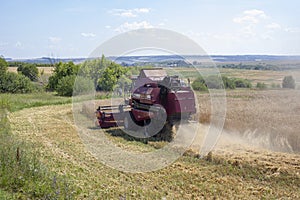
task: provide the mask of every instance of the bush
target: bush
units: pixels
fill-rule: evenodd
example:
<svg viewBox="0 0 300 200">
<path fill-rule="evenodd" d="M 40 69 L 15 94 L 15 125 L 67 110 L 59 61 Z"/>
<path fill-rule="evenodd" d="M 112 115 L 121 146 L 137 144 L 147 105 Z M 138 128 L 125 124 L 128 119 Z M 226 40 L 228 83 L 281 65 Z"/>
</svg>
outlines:
<svg viewBox="0 0 300 200">
<path fill-rule="evenodd" d="M 35 65 L 31 64 L 22 63 L 17 69 L 18 72 L 24 75 L 30 79 L 32 81 L 37 81 L 38 79 L 38 69 Z"/>
<path fill-rule="evenodd" d="M 285 76 L 282 83 L 282 88 L 288 88 L 295 89 L 295 85 L 296 86 L 294 78 L 291 76 Z"/>
<path fill-rule="evenodd" d="M 208 89 L 206 85 L 202 83 L 198 82 L 193 82 L 192 84 L 192 88 L 197 91 L 207 91 Z"/>
<path fill-rule="evenodd" d="M 29 78 L 25 77 L 24 75 L 18 74 L 11 72 L 7 72 L 4 74 L 0 75 L 0 92 L 5 93 L 28 93 L 33 91 L 33 86 Z"/>
<path fill-rule="evenodd" d="M 235 89 L 236 88 L 235 84 L 233 80 L 225 76 L 222 76 L 223 83 L 225 88 L 231 89 Z"/>
<path fill-rule="evenodd" d="M 95 90 L 93 81 L 90 79 L 84 77 L 72 75 L 70 76 L 66 76 L 59 80 L 58 83 L 56 90 L 59 96 L 69 96 L 76 95 L 85 94 L 91 91 L 93 91 Z"/>
<path fill-rule="evenodd" d="M 56 87 L 56 92 L 57 90 L 58 95 L 63 96 L 72 96 L 73 92 L 73 89 L 76 76 L 74 75 L 70 75 L 72 76 L 66 76 L 58 80 L 58 83 Z"/>
<path fill-rule="evenodd" d="M 208 88 L 209 89 L 223 89 L 224 87 L 224 85 L 222 79 L 219 79 L 221 78 L 215 75 L 210 75 L 212 76 L 208 76 L 205 80 L 206 85 Z"/>
<path fill-rule="evenodd" d="M 207 91 L 208 89 L 203 78 L 201 77 L 196 78 L 193 82 L 192 85 L 191 85 L 194 90 L 199 91 Z"/>
<path fill-rule="evenodd" d="M 252 88 L 252 85 L 250 81 L 246 79 L 239 78 L 235 78 L 234 80 L 233 78 L 234 83 L 237 88 Z"/>
<path fill-rule="evenodd" d="M 219 77 L 215 75 L 211 75 L 213 76 L 209 76 L 205 79 L 205 81 L 203 77 L 199 77 L 193 81 L 192 86 L 193 89 L 199 91 L 206 91 L 209 89 L 224 89 L 222 88 L 230 89 L 234 89 L 236 88 L 235 79 L 231 79 L 225 76 L 222 76 L 222 82 Z M 239 79 L 242 81 L 244 81 L 244 79 Z"/>
<path fill-rule="evenodd" d="M 267 87 L 265 83 L 257 82 L 256 88 L 261 89 L 266 89 Z"/>
</svg>

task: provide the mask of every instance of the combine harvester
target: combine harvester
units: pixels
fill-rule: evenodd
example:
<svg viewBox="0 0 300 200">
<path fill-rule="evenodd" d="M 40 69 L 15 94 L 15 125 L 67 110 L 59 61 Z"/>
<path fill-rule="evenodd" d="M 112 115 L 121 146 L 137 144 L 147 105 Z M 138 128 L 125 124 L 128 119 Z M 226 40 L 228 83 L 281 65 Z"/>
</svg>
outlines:
<svg viewBox="0 0 300 200">
<path fill-rule="evenodd" d="M 182 121 L 188 121 L 192 115 L 196 113 L 195 97 L 189 83 L 187 84 L 180 80 L 178 76 L 168 76 L 165 70 L 158 68 L 154 68 L 152 69 L 142 69 L 137 79 L 133 82 L 130 97 L 125 103 L 115 106 L 99 106 L 96 111 L 97 125 L 102 128 L 106 128 L 124 126 L 126 133 L 138 138 L 158 137 L 164 140 L 172 140 L 171 132 L 170 128 L 175 124 Z M 161 131 L 166 129 L 169 131 Z"/>
</svg>

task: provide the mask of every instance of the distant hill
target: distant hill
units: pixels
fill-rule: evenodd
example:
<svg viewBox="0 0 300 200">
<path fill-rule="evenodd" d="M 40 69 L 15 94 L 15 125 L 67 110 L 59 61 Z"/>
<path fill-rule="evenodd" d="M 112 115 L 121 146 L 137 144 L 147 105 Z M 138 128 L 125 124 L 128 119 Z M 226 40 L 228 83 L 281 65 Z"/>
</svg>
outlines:
<svg viewBox="0 0 300 200">
<path fill-rule="evenodd" d="M 4 59 L 8 62 L 23 62 L 28 63 L 45 64 L 52 64 L 60 62 L 67 62 L 71 61 L 75 63 L 80 63 L 86 60 L 86 58 L 58 58 L 42 57 L 43 58 L 38 58 L 20 59 L 6 58 Z"/>
<path fill-rule="evenodd" d="M 287 56 L 265 55 L 212 55 L 210 56 L 192 55 L 181 56 L 177 55 L 155 55 L 151 56 L 136 56 L 108 57 L 108 59 L 112 60 L 125 66 L 145 64 L 159 64 L 157 63 L 169 65 L 176 64 L 182 66 L 187 65 L 194 62 L 199 63 L 204 62 L 208 62 L 212 60 L 215 62 L 252 62 L 275 61 L 300 61 L 300 56 Z M 72 61 L 75 63 L 80 63 L 84 62 L 87 58 L 57 58 L 43 57 L 41 58 L 20 59 L 4 58 L 9 62 L 21 62 L 43 64 L 53 64 L 59 62 L 67 62 Z M 188 61 L 189 63 L 185 62 Z"/>
</svg>

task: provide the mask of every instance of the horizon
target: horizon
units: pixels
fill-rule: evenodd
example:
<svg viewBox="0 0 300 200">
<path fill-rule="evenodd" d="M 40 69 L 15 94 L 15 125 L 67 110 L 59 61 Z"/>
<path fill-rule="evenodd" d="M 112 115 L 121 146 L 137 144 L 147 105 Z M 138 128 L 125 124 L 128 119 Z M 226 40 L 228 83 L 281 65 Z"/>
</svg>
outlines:
<svg viewBox="0 0 300 200">
<path fill-rule="evenodd" d="M 288 0 L 283 3 L 278 0 L 261 2 L 257 0 L 242 2 L 235 0 L 221 1 L 193 0 L 188 2 L 180 0 L 157 2 L 153 2 L 144 0 L 127 2 L 117 1 L 98 1 L 94 0 L 84 1 L 79 0 L 54 2 L 48 1 L 25 1 L 14 0 L 2 2 L 2 11 L 0 15 L 4 29 L 0 32 L 0 54 L 7 58 L 21 59 L 47 57 L 61 58 L 76 57 L 89 57 L 90 53 L 101 44 L 111 38 L 125 32 L 138 29 L 149 29 L 153 28 L 171 30 L 179 33 L 191 39 L 201 46 L 209 55 L 300 55 L 300 31 L 299 12 L 300 2 L 295 0 Z"/>
<path fill-rule="evenodd" d="M 168 55 L 160 54 L 154 55 L 132 55 L 114 56 L 104 56 L 108 58 L 113 57 L 145 57 L 164 56 L 209 56 L 207 57 L 216 56 L 265 56 L 284 57 L 300 57 L 300 53 L 299 55 L 278 54 L 220 54 L 202 55 L 174 55 Z M 92 57 L 54 57 L 42 56 L 40 57 L 35 57 L 19 58 L 7 57 L 3 57 L 4 59 L 9 60 L 21 60 L 40 59 L 88 59 Z M 94 58 L 101 58 L 101 56 L 97 57 Z M 3 56 L 1 55 L 0 55 L 1 57 Z"/>
</svg>

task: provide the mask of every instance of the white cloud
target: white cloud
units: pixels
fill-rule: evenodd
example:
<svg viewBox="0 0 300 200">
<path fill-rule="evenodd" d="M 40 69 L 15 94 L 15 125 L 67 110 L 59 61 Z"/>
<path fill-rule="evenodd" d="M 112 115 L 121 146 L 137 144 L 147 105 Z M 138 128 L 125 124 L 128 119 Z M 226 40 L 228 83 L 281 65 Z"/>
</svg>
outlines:
<svg viewBox="0 0 300 200">
<path fill-rule="evenodd" d="M 7 46 L 9 44 L 6 42 L 0 42 L 0 46 Z"/>
<path fill-rule="evenodd" d="M 267 34 L 263 34 L 261 37 L 263 38 L 261 39 L 268 40 L 274 40 L 274 39 L 271 35 Z"/>
<path fill-rule="evenodd" d="M 247 10 L 243 12 L 244 15 L 253 16 L 257 16 L 261 18 L 267 18 L 267 16 L 264 11 L 255 9 L 251 9 L 253 10 Z"/>
<path fill-rule="evenodd" d="M 133 9 L 114 9 L 109 11 L 109 13 L 110 13 L 117 16 L 129 18 L 137 17 L 139 13 L 140 14 L 149 13 L 150 11 L 150 9 L 148 8 L 137 8 Z"/>
<path fill-rule="evenodd" d="M 47 39 L 52 43 L 59 43 L 62 39 L 58 37 L 55 37 L 51 36 Z"/>
<path fill-rule="evenodd" d="M 281 29 L 281 26 L 277 23 L 273 23 L 275 22 L 271 23 L 267 25 L 266 24 L 266 28 L 271 29 Z"/>
<path fill-rule="evenodd" d="M 247 16 L 238 17 L 233 19 L 234 22 L 237 23 L 258 23 L 259 20 L 255 17 L 254 16 L 250 16 L 246 15 Z"/>
<path fill-rule="evenodd" d="M 135 12 L 140 13 L 149 13 L 150 11 L 150 9 L 148 8 L 138 8 L 134 9 Z"/>
<path fill-rule="evenodd" d="M 106 29 L 110 29 L 112 27 L 110 25 L 106 25 L 105 27 Z"/>
<path fill-rule="evenodd" d="M 251 10 L 247 10 L 243 11 L 239 17 L 233 18 L 233 22 L 234 22 L 241 25 L 237 35 L 238 38 L 243 39 L 247 38 L 248 39 L 255 39 L 257 40 L 259 38 L 264 39 L 268 39 L 268 40 L 272 38 L 272 34 L 276 31 L 274 30 L 280 30 L 281 26 L 277 23 L 271 21 L 271 17 L 267 16 L 265 12 L 263 10 L 253 9 Z"/>
<path fill-rule="evenodd" d="M 248 10 L 244 11 L 242 16 L 234 18 L 233 21 L 233 22 L 241 24 L 245 23 L 252 24 L 257 24 L 261 19 L 265 19 L 269 17 L 265 14 L 265 12 L 261 10 L 254 9 L 252 10 Z"/>
<path fill-rule="evenodd" d="M 242 37 L 246 37 L 247 38 L 256 36 L 256 31 L 254 29 L 253 25 L 250 24 L 250 25 L 243 27 L 241 31 L 241 35 Z"/>
<path fill-rule="evenodd" d="M 89 38 L 92 38 L 96 36 L 96 34 L 92 33 L 83 33 L 85 32 L 81 33 L 81 36 Z"/>
<path fill-rule="evenodd" d="M 116 14 L 122 17 L 137 17 L 137 14 L 134 14 L 133 11 L 126 11 Z"/>
<path fill-rule="evenodd" d="M 4 50 L 5 48 L 8 44 L 7 42 L 0 42 L 0 50 Z"/>
<path fill-rule="evenodd" d="M 15 47 L 21 49 L 23 46 L 23 44 L 19 41 L 17 41 L 15 45 Z"/>
<path fill-rule="evenodd" d="M 153 24 L 152 26 L 149 22 L 145 21 L 140 21 L 142 22 L 134 22 L 132 23 L 126 22 L 120 26 L 116 29 L 114 30 L 117 32 L 124 32 L 137 29 L 148 28 L 153 28 Z"/>
<path fill-rule="evenodd" d="M 300 28 L 298 27 L 290 27 L 283 29 L 287 32 L 292 33 L 300 33 Z"/>
</svg>

